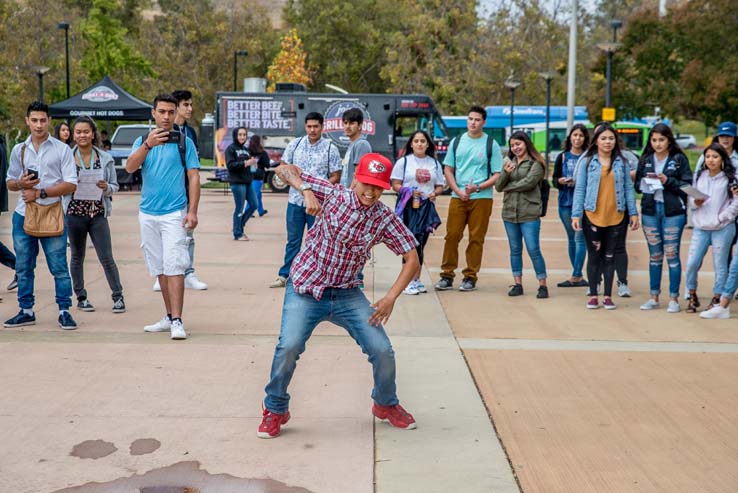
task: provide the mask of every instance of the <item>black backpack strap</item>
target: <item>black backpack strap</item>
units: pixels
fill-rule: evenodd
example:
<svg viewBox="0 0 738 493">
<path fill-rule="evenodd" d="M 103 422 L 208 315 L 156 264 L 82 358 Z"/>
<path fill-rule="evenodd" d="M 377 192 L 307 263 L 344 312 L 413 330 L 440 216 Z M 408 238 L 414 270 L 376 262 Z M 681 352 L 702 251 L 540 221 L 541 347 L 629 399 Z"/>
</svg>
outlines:
<svg viewBox="0 0 738 493">
<path fill-rule="evenodd" d="M 405 170 L 406 172 L 407 159 L 407 155 L 403 156 L 402 175 L 404 182 Z"/>
<path fill-rule="evenodd" d="M 494 139 L 489 135 L 487 135 L 486 148 L 487 158 L 488 180 L 492 175 L 491 162 L 493 150 Z"/>
<path fill-rule="evenodd" d="M 452 149 L 453 153 L 454 175 L 454 179 L 456 180 L 457 157 L 457 152 L 459 145 L 461 136 L 460 135 L 455 137 L 454 138 L 451 144 Z"/>
<path fill-rule="evenodd" d="M 185 132 L 181 132 L 181 137 L 177 145 L 182 165 L 184 169 L 185 181 L 185 190 L 188 204 L 189 202 L 189 179 L 187 174 L 186 159 L 186 141 L 187 137 Z"/>
</svg>

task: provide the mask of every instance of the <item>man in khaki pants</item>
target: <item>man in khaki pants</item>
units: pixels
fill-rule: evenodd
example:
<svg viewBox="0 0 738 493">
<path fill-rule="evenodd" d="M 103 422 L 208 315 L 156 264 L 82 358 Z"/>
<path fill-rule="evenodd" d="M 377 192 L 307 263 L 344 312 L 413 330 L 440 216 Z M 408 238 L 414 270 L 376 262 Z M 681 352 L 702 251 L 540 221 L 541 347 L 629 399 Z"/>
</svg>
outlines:
<svg viewBox="0 0 738 493">
<path fill-rule="evenodd" d="M 493 203 L 493 186 L 497 180 L 502 167 L 502 157 L 500 147 L 494 139 L 483 132 L 487 114 L 485 109 L 479 106 L 472 106 L 468 112 L 467 125 L 468 132 L 453 139 L 443 163 L 446 180 L 452 191 L 452 197 L 449 208 L 440 279 L 435 286 L 436 290 L 452 290 L 455 271 L 458 265 L 458 245 L 463 236 L 465 226 L 469 228 L 469 241 L 466 251 L 467 267 L 462 271 L 463 279 L 459 291 L 471 291 L 476 289 L 477 275 L 480 270 L 485 236 L 487 231 Z"/>
</svg>

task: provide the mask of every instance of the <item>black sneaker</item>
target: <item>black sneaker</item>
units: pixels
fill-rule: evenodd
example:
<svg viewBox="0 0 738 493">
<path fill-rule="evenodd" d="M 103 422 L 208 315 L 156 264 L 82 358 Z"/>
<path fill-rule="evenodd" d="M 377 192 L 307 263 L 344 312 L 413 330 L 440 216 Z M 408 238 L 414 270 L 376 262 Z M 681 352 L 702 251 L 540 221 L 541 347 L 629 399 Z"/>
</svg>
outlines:
<svg viewBox="0 0 738 493">
<path fill-rule="evenodd" d="M 112 310 L 113 313 L 123 313 L 126 311 L 126 307 L 123 298 L 119 298 L 121 299 L 116 300 L 113 305 Z"/>
<path fill-rule="evenodd" d="M 549 297 L 549 293 L 547 287 L 542 285 L 538 287 L 538 292 L 536 296 L 539 299 L 545 299 Z"/>
<path fill-rule="evenodd" d="M 87 312 L 91 312 L 95 311 L 95 310 L 94 306 L 90 303 L 88 299 L 85 298 L 83 299 L 78 300 L 77 307 L 80 311 Z"/>
<path fill-rule="evenodd" d="M 58 323 L 60 327 L 64 330 L 74 330 L 78 328 L 77 324 L 74 320 L 71 315 L 68 311 L 64 311 L 59 315 L 58 319 Z"/>
<path fill-rule="evenodd" d="M 514 284 L 508 292 L 508 296 L 520 296 L 524 294 L 523 288 L 522 284 Z"/>
<path fill-rule="evenodd" d="M 31 315 L 26 314 L 23 310 L 20 310 L 18 314 L 12 318 L 4 322 L 4 326 L 9 328 L 25 326 L 30 325 L 35 325 L 36 321 L 35 314 Z"/>
<path fill-rule="evenodd" d="M 476 283 L 473 279 L 469 278 L 464 278 L 459 288 L 459 291 L 471 291 L 476 290 Z"/>
<path fill-rule="evenodd" d="M 17 273 L 7 287 L 7 291 L 11 291 L 17 288 L 18 284 L 18 282 Z"/>
<path fill-rule="evenodd" d="M 453 288 L 453 280 L 448 278 L 442 277 L 441 277 L 438 282 L 434 285 L 435 290 L 449 290 Z"/>
</svg>

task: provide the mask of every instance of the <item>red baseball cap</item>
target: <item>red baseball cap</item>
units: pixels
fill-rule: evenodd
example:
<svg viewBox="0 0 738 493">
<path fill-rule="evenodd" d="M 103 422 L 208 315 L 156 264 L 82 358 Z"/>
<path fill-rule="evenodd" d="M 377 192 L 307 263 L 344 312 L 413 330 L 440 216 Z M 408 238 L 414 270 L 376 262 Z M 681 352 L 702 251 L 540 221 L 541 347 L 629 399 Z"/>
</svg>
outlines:
<svg viewBox="0 0 738 493">
<path fill-rule="evenodd" d="M 355 172 L 355 176 L 356 180 L 362 183 L 381 187 L 384 189 L 391 189 L 390 178 L 392 170 L 392 163 L 384 156 L 378 153 L 368 153 L 361 157 Z"/>
</svg>

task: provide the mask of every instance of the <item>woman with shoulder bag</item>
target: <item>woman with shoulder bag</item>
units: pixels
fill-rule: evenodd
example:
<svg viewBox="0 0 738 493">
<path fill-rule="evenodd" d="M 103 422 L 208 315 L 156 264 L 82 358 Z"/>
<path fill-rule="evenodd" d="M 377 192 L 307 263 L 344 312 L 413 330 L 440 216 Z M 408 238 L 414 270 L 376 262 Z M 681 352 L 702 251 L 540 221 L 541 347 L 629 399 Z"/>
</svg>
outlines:
<svg viewBox="0 0 738 493">
<path fill-rule="evenodd" d="M 668 268 L 669 276 L 669 293 L 670 299 L 667 309 L 668 313 L 678 313 L 680 309 L 678 301 L 682 270 L 680 255 L 680 244 L 687 217 L 687 195 L 680 188 L 692 184 L 692 174 L 687 157 L 680 148 L 670 128 L 662 123 L 658 123 L 650 130 L 647 144 L 635 174 L 635 187 L 637 192 L 642 193 L 641 207 L 642 225 L 649 251 L 650 299 L 639 307 L 643 310 L 651 310 L 659 308 L 659 298 L 663 264 L 665 259 Z"/>
<path fill-rule="evenodd" d="M 523 294 L 522 277 L 522 253 L 524 240 L 539 283 L 537 298 L 544 299 L 549 297 L 546 281 L 547 276 L 545 262 L 540 249 L 540 231 L 542 208 L 540 184 L 546 177 L 544 159 L 535 148 L 525 132 L 517 131 L 511 135 L 509 143 L 509 153 L 495 187 L 498 192 L 504 192 L 502 213 L 502 217 L 507 235 L 510 249 L 510 259 L 514 284 L 508 292 L 508 296 L 519 296 Z"/>
<path fill-rule="evenodd" d="M 76 119 L 72 127 L 73 138 L 76 145 L 72 150 L 80 183 L 84 174 L 98 177 L 96 187 L 100 190 L 99 199 L 89 199 L 85 197 L 79 197 L 79 191 L 64 197 L 68 235 L 71 250 L 70 269 L 73 285 L 73 289 L 78 301 L 77 306 L 78 310 L 90 312 L 95 310 L 88 298 L 88 293 L 84 285 L 84 263 L 88 233 L 95 248 L 98 259 L 104 270 L 107 281 L 112 292 L 113 314 L 126 312 L 119 272 L 113 256 L 111 236 L 108 220 L 112 209 L 112 195 L 119 189 L 113 157 L 94 145 L 98 143 L 97 124 L 89 117 L 83 116 Z"/>
</svg>

